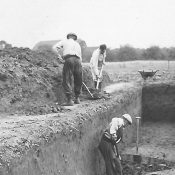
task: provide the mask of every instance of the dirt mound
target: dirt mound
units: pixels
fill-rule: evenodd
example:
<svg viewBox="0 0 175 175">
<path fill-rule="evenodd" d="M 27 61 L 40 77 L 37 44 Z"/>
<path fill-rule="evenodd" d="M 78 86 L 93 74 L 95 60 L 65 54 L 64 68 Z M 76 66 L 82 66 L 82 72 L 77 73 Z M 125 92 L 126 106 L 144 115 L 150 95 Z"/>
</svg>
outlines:
<svg viewBox="0 0 175 175">
<path fill-rule="evenodd" d="M 0 51 L 0 110 L 1 114 L 42 114 L 60 111 L 61 110 L 59 105 L 65 101 L 65 97 L 63 91 L 61 83 L 62 83 L 62 67 L 57 60 L 57 56 L 55 53 L 48 51 L 41 52 L 37 51 L 33 51 L 28 48 L 18 48 L 14 47 L 14 48 L 5 49 Z M 84 80 L 88 86 L 92 86 L 92 79 L 90 71 L 87 65 L 83 69 Z M 107 81 L 105 82 L 109 82 L 109 76 Z"/>
<path fill-rule="evenodd" d="M 62 96 L 61 81 L 61 67 L 57 61 L 56 57 L 57 56 L 50 52 L 41 53 L 32 51 L 27 48 L 10 48 L 12 49 L 7 49 L 0 52 L 0 87 L 1 91 L 0 96 L 1 96 L 0 103 L 0 109 L 1 113 L 22 113 L 24 112 L 29 114 L 40 113 L 46 113 L 44 112 L 53 109 L 47 109 L 49 104 L 49 106 L 52 105 L 58 100 L 56 97 L 59 92 L 59 100 L 61 103 L 64 99 L 64 96 Z"/>
</svg>

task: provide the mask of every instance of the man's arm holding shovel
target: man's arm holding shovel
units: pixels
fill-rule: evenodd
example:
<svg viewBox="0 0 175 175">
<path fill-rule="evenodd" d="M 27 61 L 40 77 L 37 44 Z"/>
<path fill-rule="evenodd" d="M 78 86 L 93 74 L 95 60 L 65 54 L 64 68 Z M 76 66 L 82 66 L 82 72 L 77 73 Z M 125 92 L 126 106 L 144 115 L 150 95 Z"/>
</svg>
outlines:
<svg viewBox="0 0 175 175">
<path fill-rule="evenodd" d="M 114 142 L 112 143 L 114 143 L 113 146 L 114 152 L 117 158 L 119 158 L 121 161 L 121 157 L 120 157 L 117 144 L 123 139 L 121 138 L 117 139 L 117 135 L 116 134 L 112 134 L 112 138 Z"/>
<path fill-rule="evenodd" d="M 60 53 L 60 51 L 63 46 L 62 47 L 62 42 L 61 42 L 57 43 L 57 44 L 53 46 L 53 50 L 56 52 L 58 57 L 57 57 L 60 64 L 64 64 L 64 62 L 65 62 Z"/>
<path fill-rule="evenodd" d="M 63 59 L 59 53 L 58 54 L 58 60 L 60 64 L 64 64 L 65 60 Z"/>
</svg>

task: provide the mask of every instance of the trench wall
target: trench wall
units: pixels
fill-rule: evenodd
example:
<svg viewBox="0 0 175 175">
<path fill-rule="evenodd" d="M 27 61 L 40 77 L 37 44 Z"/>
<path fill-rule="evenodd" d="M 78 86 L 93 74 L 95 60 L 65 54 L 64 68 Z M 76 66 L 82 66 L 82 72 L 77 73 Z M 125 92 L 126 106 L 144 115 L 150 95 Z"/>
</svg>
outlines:
<svg viewBox="0 0 175 175">
<path fill-rule="evenodd" d="M 166 83 L 162 83 L 158 82 L 160 83 L 149 83 L 144 85 L 142 91 L 142 117 L 143 121 L 163 121 L 168 122 L 175 121 L 175 83 L 169 83 L 171 82 Z"/>
<path fill-rule="evenodd" d="M 48 136 L 47 142 L 45 141 L 40 141 L 40 145 L 36 147 L 32 147 L 25 152 L 22 157 L 13 161 L 7 166 L 1 167 L 0 172 L 1 175 L 71 175 L 100 175 L 104 174 L 105 168 L 103 160 L 98 150 L 98 146 L 102 132 L 109 122 L 113 117 L 120 116 L 124 113 L 128 113 L 132 116 L 141 116 L 141 99 L 142 94 L 141 87 L 133 86 L 129 85 L 124 88 L 120 88 L 110 100 L 102 101 L 101 102 L 95 101 L 88 105 L 82 106 L 81 113 L 78 113 L 75 108 L 73 115 L 70 111 L 68 114 L 62 114 L 62 125 L 61 129 L 55 124 L 56 122 L 54 118 L 48 121 L 53 124 L 48 126 L 51 128 L 52 133 L 47 134 Z M 134 124 L 130 127 L 126 128 L 126 131 L 124 137 L 124 143 L 120 145 L 120 150 L 121 150 L 133 141 L 134 136 L 135 132 L 135 120 L 133 117 Z"/>
</svg>

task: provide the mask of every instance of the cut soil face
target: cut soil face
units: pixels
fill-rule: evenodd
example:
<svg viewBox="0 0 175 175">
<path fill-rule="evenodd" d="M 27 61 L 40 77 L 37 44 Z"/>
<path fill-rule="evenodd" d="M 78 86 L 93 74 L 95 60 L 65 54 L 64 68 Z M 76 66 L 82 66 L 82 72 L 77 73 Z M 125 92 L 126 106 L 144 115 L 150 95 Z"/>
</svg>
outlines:
<svg viewBox="0 0 175 175">
<path fill-rule="evenodd" d="M 155 122 L 156 121 L 175 122 L 175 84 L 173 83 L 154 83 L 150 84 L 146 84 L 143 86 L 142 93 L 142 120 L 145 121 L 151 121 Z"/>
<path fill-rule="evenodd" d="M 36 115 L 60 112 L 60 111 L 64 110 L 59 106 L 66 101 L 62 85 L 62 71 L 63 65 L 59 64 L 56 54 L 50 51 L 33 51 L 27 48 L 17 48 L 15 47 L 2 50 L 0 50 L 0 108 L 1 116 L 14 115 Z M 83 80 L 88 87 L 93 87 L 93 82 L 91 72 L 89 66 L 83 66 Z M 103 73 L 104 77 L 103 86 L 111 83 L 110 79 L 107 73 L 104 71 Z"/>
<path fill-rule="evenodd" d="M 168 169 L 174 168 L 175 164 L 175 123 L 175 83 L 145 83 L 142 90 L 142 122 L 140 128 L 139 155 L 148 157 L 151 159 L 155 159 L 160 160 L 154 165 L 149 165 L 150 163 L 143 166 L 143 164 L 139 165 L 133 163 L 133 161 L 128 162 L 124 161 L 124 166 L 129 166 L 131 175 L 131 170 L 137 174 L 143 174 L 150 171 L 150 172 L 161 171 L 167 168 Z M 130 145 L 130 147 L 126 148 L 123 154 L 127 154 L 134 155 L 136 154 L 136 142 Z M 165 174 L 169 175 L 169 172 L 165 170 Z M 159 164 L 163 164 L 164 168 L 159 166 Z M 128 172 L 126 175 L 130 175 Z"/>
<path fill-rule="evenodd" d="M 162 164 L 172 165 L 167 167 L 173 168 L 175 164 L 175 142 L 174 138 L 175 136 L 175 132 L 174 127 L 175 129 L 175 123 L 171 123 L 155 122 L 156 123 L 150 122 L 146 122 L 142 124 L 140 131 L 140 133 L 139 154 L 144 157 L 160 160 L 154 165 L 154 167 L 149 168 L 150 163 L 147 164 L 146 167 L 144 166 L 138 171 L 144 171 L 149 172 L 143 169 L 146 169 L 154 171 L 158 171 L 163 170 L 157 165 Z M 136 147 L 135 143 L 132 143 L 124 152 L 124 154 L 129 154 L 133 155 L 136 154 Z M 128 163 L 132 168 L 133 166 L 133 170 L 137 170 L 137 164 L 134 164 L 132 161 Z M 166 168 L 166 166 L 163 167 Z"/>
<path fill-rule="evenodd" d="M 103 130 L 112 118 L 127 112 L 133 116 L 135 115 L 140 116 L 141 112 L 141 87 L 129 83 L 117 90 L 115 94 L 111 94 L 112 97 L 108 100 L 102 99 L 94 101 L 86 100 L 79 105 L 75 105 L 75 108 L 69 111 L 50 115 L 34 116 L 10 116 L 1 120 L 1 125 L 0 129 L 1 133 L 0 160 L 0 174 L 5 175 L 9 174 L 18 175 L 43 175 L 41 174 L 53 175 L 57 174 L 64 175 L 70 174 L 75 175 L 79 174 L 90 175 L 94 174 L 99 175 L 104 174 L 104 167 L 103 159 L 98 149 L 98 146 Z M 131 142 L 134 135 L 134 125 L 126 129 L 125 137 L 127 141 L 126 145 Z"/>
<path fill-rule="evenodd" d="M 151 160 L 157 160 L 152 162 L 154 163 L 149 162 L 145 163 L 137 164 L 132 161 L 125 161 L 123 162 L 123 166 L 125 173 L 125 175 L 132 175 L 133 171 L 135 175 L 139 174 L 140 175 L 145 173 L 159 171 L 156 175 L 162 172 L 162 175 L 168 175 L 170 174 L 167 170 L 164 174 L 162 170 L 173 169 L 175 166 L 175 139 L 174 141 L 175 133 L 175 123 L 165 123 L 157 122 L 159 123 L 146 122 L 141 126 L 139 150 L 139 155 L 141 155 L 143 160 L 145 156 Z M 136 151 L 135 144 L 131 144 L 123 153 L 124 155 L 126 154 L 135 155 Z M 123 159 L 126 160 L 130 160 L 128 159 Z M 172 173 L 171 170 L 170 173 Z"/>
<path fill-rule="evenodd" d="M 2 147 L 2 154 L 4 160 L 12 158 L 19 158 L 21 152 L 25 154 L 30 147 L 32 151 L 23 159 L 26 160 L 22 167 L 20 163 L 12 165 L 21 169 L 21 174 L 29 168 L 31 172 L 27 174 L 36 174 L 37 170 L 49 171 L 44 174 L 59 173 L 58 166 L 64 172 L 74 172 L 74 174 L 81 174 L 86 169 L 85 173 L 90 172 L 104 173 L 101 158 L 96 149 L 99 142 L 101 132 L 113 117 L 120 116 L 124 113 L 129 113 L 133 116 L 140 116 L 142 102 L 142 114 L 141 137 L 139 147 L 139 153 L 151 159 L 156 157 L 157 163 L 153 164 L 148 163 L 140 165 L 134 164 L 132 161 L 128 162 L 123 161 L 123 166 L 130 166 L 136 173 L 140 173 L 140 170 L 146 171 L 147 170 L 152 171 L 159 170 L 159 164 L 166 164 L 166 168 L 170 168 L 174 165 L 175 159 L 174 123 L 161 123 L 158 121 L 174 121 L 175 87 L 172 83 L 160 83 L 144 84 L 142 91 L 142 100 L 141 97 L 141 92 L 136 92 L 135 87 L 125 86 L 125 83 L 110 86 L 107 90 L 111 93 L 117 89 L 117 93 L 108 102 L 103 99 L 100 101 L 85 101 L 75 109 L 67 111 L 59 106 L 65 99 L 61 83 L 62 79 L 62 66 L 57 61 L 56 55 L 49 52 L 42 53 L 34 52 L 29 49 L 17 48 L 13 48 L 10 50 L 5 50 L 0 53 L 1 57 L 0 62 L 0 87 L 1 91 L 0 108 L 0 112 L 6 115 L 11 114 L 24 114 L 33 115 L 29 117 L 25 117 L 13 116 L 10 121 L 2 120 L 4 123 L 1 129 L 2 134 L 1 143 L 5 143 Z M 127 134 L 125 154 L 135 154 L 135 138 L 133 138 L 135 125 L 133 125 L 131 130 L 126 129 Z M 89 87 L 93 87 L 93 83 L 91 73 L 88 66 L 84 66 L 83 71 L 83 80 Z M 104 85 L 111 83 L 108 74 L 104 72 Z M 32 147 L 33 140 L 37 141 L 37 145 L 44 143 L 34 151 Z M 53 116 L 35 116 L 33 114 L 44 114 L 58 112 Z M 99 171 L 95 171 L 97 169 L 97 163 L 99 166 Z M 52 143 L 47 143 L 49 139 Z M 140 91 L 139 87 L 136 91 Z"/>
<path fill-rule="evenodd" d="M 140 134 L 141 138 L 141 142 L 139 150 L 140 153 L 144 153 L 144 155 L 151 156 L 172 161 L 175 161 L 175 141 L 174 136 L 175 138 L 175 132 L 174 127 L 175 129 L 175 123 L 171 123 L 155 122 L 157 123 L 145 122 L 141 128 L 141 132 Z"/>
</svg>

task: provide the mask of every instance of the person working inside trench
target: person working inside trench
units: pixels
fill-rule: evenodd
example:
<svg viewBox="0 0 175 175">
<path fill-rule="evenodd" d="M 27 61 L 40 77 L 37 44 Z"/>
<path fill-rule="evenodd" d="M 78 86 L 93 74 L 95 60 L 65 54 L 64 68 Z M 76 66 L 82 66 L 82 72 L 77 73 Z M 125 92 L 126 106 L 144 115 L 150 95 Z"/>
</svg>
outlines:
<svg viewBox="0 0 175 175">
<path fill-rule="evenodd" d="M 111 122 L 108 127 L 107 127 L 103 133 L 99 146 L 100 147 L 98 147 L 104 159 L 106 168 L 106 175 L 122 175 L 122 168 L 120 160 L 121 160 L 121 157 L 120 157 L 117 145 L 121 140 L 122 142 L 123 134 L 123 129 L 132 124 L 132 119 L 130 115 L 129 114 L 125 114 L 120 118 L 116 118 L 118 117 L 113 118 Z"/>
</svg>

